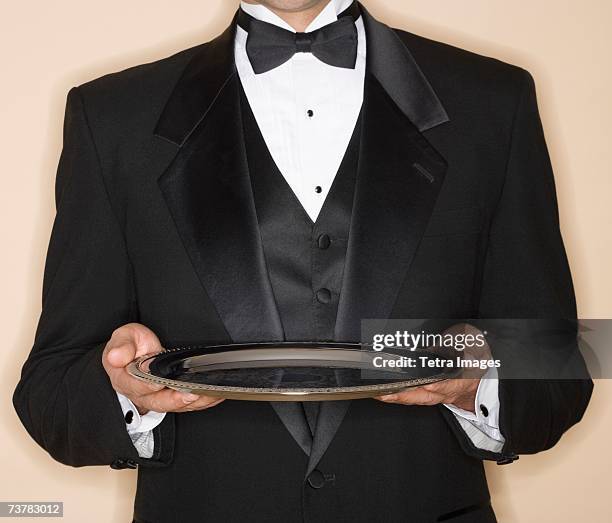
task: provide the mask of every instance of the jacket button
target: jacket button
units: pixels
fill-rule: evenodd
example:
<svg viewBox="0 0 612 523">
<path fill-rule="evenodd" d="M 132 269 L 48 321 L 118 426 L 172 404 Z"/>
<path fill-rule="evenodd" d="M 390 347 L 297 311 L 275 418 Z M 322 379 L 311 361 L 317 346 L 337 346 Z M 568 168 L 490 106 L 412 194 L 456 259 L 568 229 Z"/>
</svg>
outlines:
<svg viewBox="0 0 612 523">
<path fill-rule="evenodd" d="M 505 465 L 510 464 L 519 459 L 519 456 L 515 454 L 511 454 L 509 455 L 504 456 L 499 460 L 497 460 L 497 464 L 500 465 Z"/>
<path fill-rule="evenodd" d="M 318 248 L 323 250 L 328 249 L 331 243 L 330 237 L 326 234 L 321 234 L 318 238 L 317 242 Z"/>
<path fill-rule="evenodd" d="M 319 489 L 324 486 L 326 481 L 323 473 L 316 469 L 307 477 L 308 484 L 315 489 Z"/>
<path fill-rule="evenodd" d="M 331 300 L 331 293 L 328 289 L 324 288 L 323 288 L 316 291 L 316 298 L 319 303 L 326 304 L 330 302 Z"/>
<path fill-rule="evenodd" d="M 118 460 L 113 461 L 110 465 L 111 468 L 116 470 L 120 470 L 126 468 L 125 460 L 121 459 L 116 459 Z"/>
<path fill-rule="evenodd" d="M 111 468 L 116 470 L 120 470 L 128 468 L 131 469 L 135 469 L 137 468 L 137 464 L 134 460 L 130 459 L 127 459 L 127 460 L 119 458 L 112 462 L 110 465 Z"/>
</svg>

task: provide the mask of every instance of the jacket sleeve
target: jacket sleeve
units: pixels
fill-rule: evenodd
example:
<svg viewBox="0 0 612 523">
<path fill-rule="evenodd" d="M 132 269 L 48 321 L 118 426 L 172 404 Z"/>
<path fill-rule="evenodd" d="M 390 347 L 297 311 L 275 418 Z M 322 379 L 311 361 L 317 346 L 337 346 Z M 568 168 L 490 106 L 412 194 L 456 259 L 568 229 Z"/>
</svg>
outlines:
<svg viewBox="0 0 612 523">
<path fill-rule="evenodd" d="M 113 211 L 103 181 L 99 160 L 79 90 L 74 87 L 68 94 L 64 125 L 64 142 L 56 179 L 56 214 L 46 260 L 43 288 L 42 310 L 32 350 L 22 369 L 21 378 L 14 393 L 13 402 L 21 421 L 34 440 L 60 462 L 74 466 L 112 464 L 117 468 L 134 467 L 139 458 L 126 429 L 119 403 L 101 361 L 102 350 L 114 329 L 138 318 L 131 268 L 122 231 Z"/>
<path fill-rule="evenodd" d="M 469 454 L 485 459 L 494 459 L 501 463 L 511 462 L 519 454 L 531 454 L 551 448 L 567 430 L 582 418 L 590 398 L 593 385 L 578 350 L 575 336 L 567 343 L 555 343 L 545 346 L 530 332 L 538 329 L 542 332 L 562 332 L 569 339 L 567 324 L 575 325 L 576 305 L 570 271 L 560 231 L 554 179 L 537 105 L 534 81 L 528 72 L 522 70 L 523 82 L 515 113 L 504 184 L 492 217 L 480 295 L 479 318 L 496 318 L 497 325 L 510 325 L 520 332 L 509 344 L 491 342 L 493 357 L 501 356 L 499 392 L 500 402 L 500 429 L 506 441 L 500 454 L 483 452 L 463 441 L 464 448 Z M 544 362 L 547 369 L 538 373 L 539 379 L 522 379 L 530 362 Z M 510 377 L 503 366 L 514 369 Z M 520 319 L 539 319 L 535 324 Z M 547 341 L 555 336 L 543 336 Z"/>
<path fill-rule="evenodd" d="M 491 226 L 479 310 L 480 316 L 486 318 L 538 318 L 562 322 L 576 318 L 576 305 L 570 271 L 559 227 L 558 209 L 553 174 L 539 115 L 533 78 L 525 70 L 522 90 L 516 112 L 504 186 Z M 574 375 L 587 375 L 575 344 L 572 362 L 573 369 L 566 380 L 560 374 L 558 379 L 504 379 L 504 368 L 500 369 L 500 429 L 506 440 L 502 454 L 534 453 L 551 448 L 569 428 L 581 419 L 589 401 L 593 385 L 590 379 L 573 379 Z M 548 348 L 540 348 L 543 355 Z"/>
</svg>

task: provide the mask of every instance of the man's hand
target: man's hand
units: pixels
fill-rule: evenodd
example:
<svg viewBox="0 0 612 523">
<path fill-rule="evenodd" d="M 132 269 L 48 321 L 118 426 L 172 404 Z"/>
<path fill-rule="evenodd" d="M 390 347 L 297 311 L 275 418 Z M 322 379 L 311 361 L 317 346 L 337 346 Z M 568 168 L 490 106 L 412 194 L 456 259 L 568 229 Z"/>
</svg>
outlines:
<svg viewBox="0 0 612 523">
<path fill-rule="evenodd" d="M 487 372 L 478 365 L 463 369 L 460 379 L 451 379 L 409 389 L 398 393 L 382 396 L 375 398 L 385 402 L 412 405 L 425 405 L 429 406 L 439 404 L 453 405 L 464 410 L 474 413 L 476 396 L 481 377 Z M 491 355 L 490 347 L 486 341 L 484 345 L 480 347 L 470 346 L 463 348 L 463 356 L 465 360 L 471 360 L 476 361 L 490 359 Z M 465 323 L 459 323 L 445 330 L 443 334 L 481 336 L 481 331 L 472 325 Z"/>
<path fill-rule="evenodd" d="M 126 367 L 134 359 L 147 354 L 161 351 L 162 347 L 158 338 L 152 331 L 143 325 L 136 323 L 130 323 L 119 328 L 114 331 L 103 352 L 102 363 L 109 377 L 114 390 L 130 399 L 137 408 L 140 414 L 145 414 L 150 410 L 158 412 L 184 412 L 207 409 L 221 403 L 224 399 L 179 392 L 159 385 L 146 383 L 132 376 L 127 372 Z"/>
<path fill-rule="evenodd" d="M 450 379 L 410 389 L 404 391 L 375 398 L 384 402 L 411 405 L 425 405 L 450 404 L 470 412 L 475 412 L 475 400 L 480 378 L 465 378 L 461 379 Z"/>
</svg>

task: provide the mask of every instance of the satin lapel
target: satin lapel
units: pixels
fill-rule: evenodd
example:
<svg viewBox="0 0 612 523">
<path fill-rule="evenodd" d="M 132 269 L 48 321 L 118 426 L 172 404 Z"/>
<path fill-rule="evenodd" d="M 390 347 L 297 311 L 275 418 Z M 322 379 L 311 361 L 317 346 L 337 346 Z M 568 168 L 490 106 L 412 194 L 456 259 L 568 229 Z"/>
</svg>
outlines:
<svg viewBox="0 0 612 523">
<path fill-rule="evenodd" d="M 345 416 L 350 406 L 351 401 L 341 400 L 343 401 L 329 401 L 321 402 L 313 441 L 306 473 L 306 477 L 315 469 L 333 439 Z"/>
<path fill-rule="evenodd" d="M 342 288 L 336 324 L 335 339 L 360 341 L 360 323 L 362 319 L 381 319 L 389 317 L 399 289 L 417 249 L 430 217 L 445 175 L 446 163 L 388 97 L 376 79 L 368 76 L 365 87 L 363 132 L 353 212 Z"/>
<path fill-rule="evenodd" d="M 168 102 L 155 131 L 156 135 L 175 145 L 178 151 L 171 164 L 157 181 L 184 245 L 206 293 L 214 304 L 230 338 L 235 342 L 248 341 L 283 341 L 283 330 L 266 268 L 257 221 L 245 152 L 239 96 L 239 82 L 233 62 L 233 26 L 220 37 L 203 46 L 187 67 Z M 312 437 L 300 403 L 270 403 L 295 441 L 306 454 L 311 453 Z"/>
<path fill-rule="evenodd" d="M 367 60 L 360 153 L 349 239 L 342 287 L 335 328 L 335 340 L 340 341 L 359 341 L 361 337 L 360 319 L 389 317 L 399 288 L 408 270 L 426 227 L 445 176 L 446 162 L 421 133 L 449 120 L 448 116 L 436 94 L 409 51 L 393 30 L 372 18 L 364 7 L 360 5 L 366 31 L 367 45 Z M 308 475 L 315 468 L 329 446 L 349 409 L 351 401 L 322 402 L 308 467 Z"/>
<path fill-rule="evenodd" d="M 368 42 L 368 62 L 364 93 L 363 128 L 355 196 L 343 282 L 335 330 L 336 339 L 340 341 L 360 341 L 360 323 L 362 319 L 389 318 L 400 286 L 410 266 L 428 222 L 445 176 L 447 163 L 425 138 L 421 131 L 448 121 L 445 110 L 410 54 L 393 30 L 376 21 L 364 12 Z M 397 71 L 384 65 L 393 64 Z"/>
<path fill-rule="evenodd" d="M 391 311 L 399 288 L 412 260 L 427 224 L 444 177 L 446 164 L 393 102 L 373 76 L 367 74 L 364 97 L 362 138 L 354 204 L 343 282 L 335 330 L 335 339 L 341 341 L 359 341 L 361 337 L 360 324 L 362 318 L 388 318 Z M 322 402 L 309 461 L 307 475 L 314 470 L 333 439 L 350 406 L 350 401 Z"/>
<path fill-rule="evenodd" d="M 246 159 L 240 109 L 239 84 L 233 61 L 233 31 L 232 27 L 221 36 L 203 47 L 187 67 L 168 102 L 155 133 L 180 146 L 177 154 L 158 182 L 185 248 L 204 288 L 213 303 L 230 337 L 234 342 L 283 340 L 283 332 L 266 267 L 258 227 Z"/>
<path fill-rule="evenodd" d="M 421 133 L 436 126 L 449 121 L 448 115 L 430 83 L 415 60 L 412 54 L 394 30 L 373 18 L 365 8 L 360 4 L 367 41 L 367 71 L 375 77 L 383 87 L 388 96 L 392 99 L 398 108 Z"/>
<path fill-rule="evenodd" d="M 313 444 L 313 438 L 304 413 L 302 406 L 299 402 L 269 402 L 293 438 L 307 456 L 311 456 L 311 451 Z"/>
</svg>

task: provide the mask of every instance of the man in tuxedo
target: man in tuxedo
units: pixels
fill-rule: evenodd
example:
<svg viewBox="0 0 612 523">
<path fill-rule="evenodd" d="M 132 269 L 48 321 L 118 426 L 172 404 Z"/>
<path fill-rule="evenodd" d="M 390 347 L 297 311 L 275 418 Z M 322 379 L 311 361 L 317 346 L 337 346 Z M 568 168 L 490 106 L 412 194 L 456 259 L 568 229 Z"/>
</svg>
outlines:
<svg viewBox="0 0 612 523">
<path fill-rule="evenodd" d="M 14 405 L 29 434 L 57 460 L 73 466 L 108 465 L 116 469 L 139 467 L 134 520 L 140 522 L 494 521 L 482 461 L 513 462 L 519 454 L 547 450 L 582 416 L 591 394 L 591 380 L 505 380 L 492 370 L 481 378 L 448 381 L 373 400 L 297 403 L 225 401 L 147 385 L 129 376 L 124 367 L 137 356 L 180 344 L 297 340 L 359 341 L 362 318 L 574 318 L 576 314 L 571 279 L 559 229 L 553 178 L 539 119 L 532 76 L 520 68 L 385 26 L 352 0 L 245 0 L 228 29 L 215 39 L 162 60 L 111 74 L 72 89 L 68 96 L 63 149 L 57 175 L 57 212 L 45 269 L 42 312 L 34 345 L 14 396 Z"/>
</svg>

